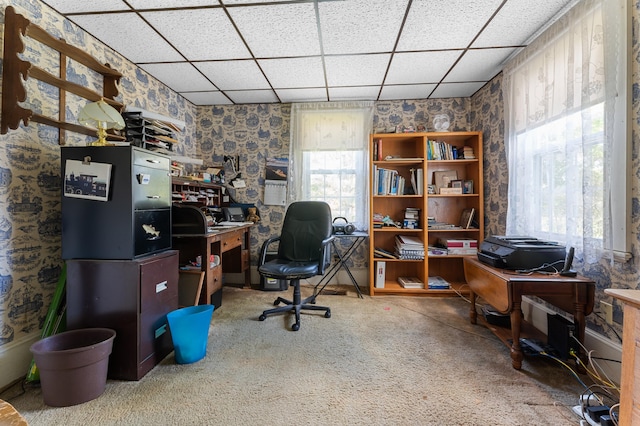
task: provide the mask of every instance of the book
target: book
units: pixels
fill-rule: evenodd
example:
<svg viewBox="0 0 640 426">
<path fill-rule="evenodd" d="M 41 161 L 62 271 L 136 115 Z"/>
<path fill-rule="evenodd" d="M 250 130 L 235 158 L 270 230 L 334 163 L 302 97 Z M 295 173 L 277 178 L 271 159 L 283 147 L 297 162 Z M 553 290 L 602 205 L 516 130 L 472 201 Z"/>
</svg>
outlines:
<svg viewBox="0 0 640 426">
<path fill-rule="evenodd" d="M 381 257 L 395 259 L 397 258 L 393 253 L 388 251 L 381 248 L 375 247 L 374 250 L 374 255 L 377 257 Z"/>
<path fill-rule="evenodd" d="M 466 229 L 470 228 L 473 222 L 474 217 L 475 213 L 475 208 L 467 208 L 462 211 L 460 218 L 459 226 L 464 229 Z"/>
<path fill-rule="evenodd" d="M 428 279 L 428 288 L 431 289 L 446 289 L 450 288 L 450 285 L 446 280 L 439 276 L 429 276 Z"/>
<path fill-rule="evenodd" d="M 414 194 L 419 195 L 423 194 L 424 187 L 423 180 L 424 179 L 423 172 L 422 168 L 413 169 L 413 167 L 410 171 L 410 175 L 411 187 Z"/>
<path fill-rule="evenodd" d="M 420 248 L 424 249 L 424 245 L 422 241 L 418 238 L 407 235 L 397 235 L 395 240 L 399 241 L 403 248 L 412 249 L 420 249 Z"/>
<path fill-rule="evenodd" d="M 418 278 L 414 276 L 410 277 L 401 276 L 397 278 L 399 284 L 404 288 L 420 288 L 420 289 L 424 288 L 424 283 Z"/>
<path fill-rule="evenodd" d="M 385 283 L 386 269 L 386 262 L 384 261 L 377 261 L 376 264 L 376 274 L 375 285 L 374 283 L 375 288 L 384 288 Z"/>
<path fill-rule="evenodd" d="M 444 256 L 448 255 L 448 250 L 445 248 L 434 246 L 428 246 L 428 256 Z"/>
</svg>

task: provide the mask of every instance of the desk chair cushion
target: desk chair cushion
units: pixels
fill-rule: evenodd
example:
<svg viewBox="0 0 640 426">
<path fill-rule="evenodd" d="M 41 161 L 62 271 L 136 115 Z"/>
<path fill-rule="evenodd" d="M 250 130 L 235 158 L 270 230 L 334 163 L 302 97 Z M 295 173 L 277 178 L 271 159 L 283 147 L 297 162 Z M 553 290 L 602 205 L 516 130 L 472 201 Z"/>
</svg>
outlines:
<svg viewBox="0 0 640 426">
<path fill-rule="evenodd" d="M 259 267 L 259 273 L 269 278 L 286 279 L 284 280 L 301 279 L 308 278 L 318 274 L 318 261 L 306 262 L 300 262 L 277 258 L 267 262 Z"/>
</svg>

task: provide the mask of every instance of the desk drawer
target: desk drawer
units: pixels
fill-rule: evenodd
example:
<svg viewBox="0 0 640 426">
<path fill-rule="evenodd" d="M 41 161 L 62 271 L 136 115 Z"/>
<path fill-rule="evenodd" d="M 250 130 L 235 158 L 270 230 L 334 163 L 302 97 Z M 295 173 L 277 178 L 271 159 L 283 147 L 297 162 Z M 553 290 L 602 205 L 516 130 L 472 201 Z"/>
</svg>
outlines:
<svg viewBox="0 0 640 426">
<path fill-rule="evenodd" d="M 226 234 L 221 238 L 221 252 L 225 252 L 237 247 L 242 246 L 244 233 L 241 231 L 234 231 L 234 232 Z"/>
<path fill-rule="evenodd" d="M 222 269 L 219 265 L 218 267 L 211 268 L 208 273 L 208 282 L 210 285 L 209 289 L 210 293 L 214 293 L 222 288 Z M 206 302 L 211 304 L 211 301 Z"/>
</svg>

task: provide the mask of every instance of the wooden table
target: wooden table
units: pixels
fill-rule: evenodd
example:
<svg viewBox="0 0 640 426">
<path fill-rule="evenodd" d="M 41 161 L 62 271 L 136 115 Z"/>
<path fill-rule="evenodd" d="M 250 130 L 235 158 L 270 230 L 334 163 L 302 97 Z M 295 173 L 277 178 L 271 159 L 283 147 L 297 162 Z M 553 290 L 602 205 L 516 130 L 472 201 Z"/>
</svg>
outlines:
<svg viewBox="0 0 640 426">
<path fill-rule="evenodd" d="M 624 317 L 623 324 L 621 381 L 619 421 L 619 425 L 635 425 L 640 424 L 640 381 L 638 379 L 640 368 L 640 350 L 638 342 L 638 332 L 640 329 L 640 290 L 626 289 L 604 289 L 605 294 L 609 295 L 619 300 L 624 304 L 623 313 Z"/>
<path fill-rule="evenodd" d="M 476 295 L 481 297 L 501 314 L 510 314 L 512 343 L 510 348 L 513 368 L 520 369 L 522 365 L 523 355 L 520 343 L 520 336 L 522 321 L 522 295 L 536 296 L 566 312 L 573 314 L 577 337 L 580 342 L 584 344 L 585 322 L 585 316 L 592 312 L 594 304 L 595 282 L 583 277 L 569 277 L 537 273 L 526 275 L 492 267 L 481 262 L 476 258 L 469 257 L 464 259 L 464 270 L 466 281 L 469 286 L 471 303 L 470 318 L 472 324 L 477 324 Z M 579 355 L 584 359 L 583 349 L 579 347 Z"/>
</svg>

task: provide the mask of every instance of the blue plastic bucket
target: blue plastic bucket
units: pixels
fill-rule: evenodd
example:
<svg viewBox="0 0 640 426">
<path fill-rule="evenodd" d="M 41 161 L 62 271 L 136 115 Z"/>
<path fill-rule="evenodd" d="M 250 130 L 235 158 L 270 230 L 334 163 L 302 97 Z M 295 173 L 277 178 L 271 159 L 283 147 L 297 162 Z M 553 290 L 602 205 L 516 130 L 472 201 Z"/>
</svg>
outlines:
<svg viewBox="0 0 640 426">
<path fill-rule="evenodd" d="M 214 307 L 213 305 L 198 305 L 183 308 L 167 313 L 167 319 L 173 342 L 176 362 L 179 364 L 186 364 L 198 361 L 206 356 L 206 350 L 208 338 L 208 333 Z"/>
</svg>

